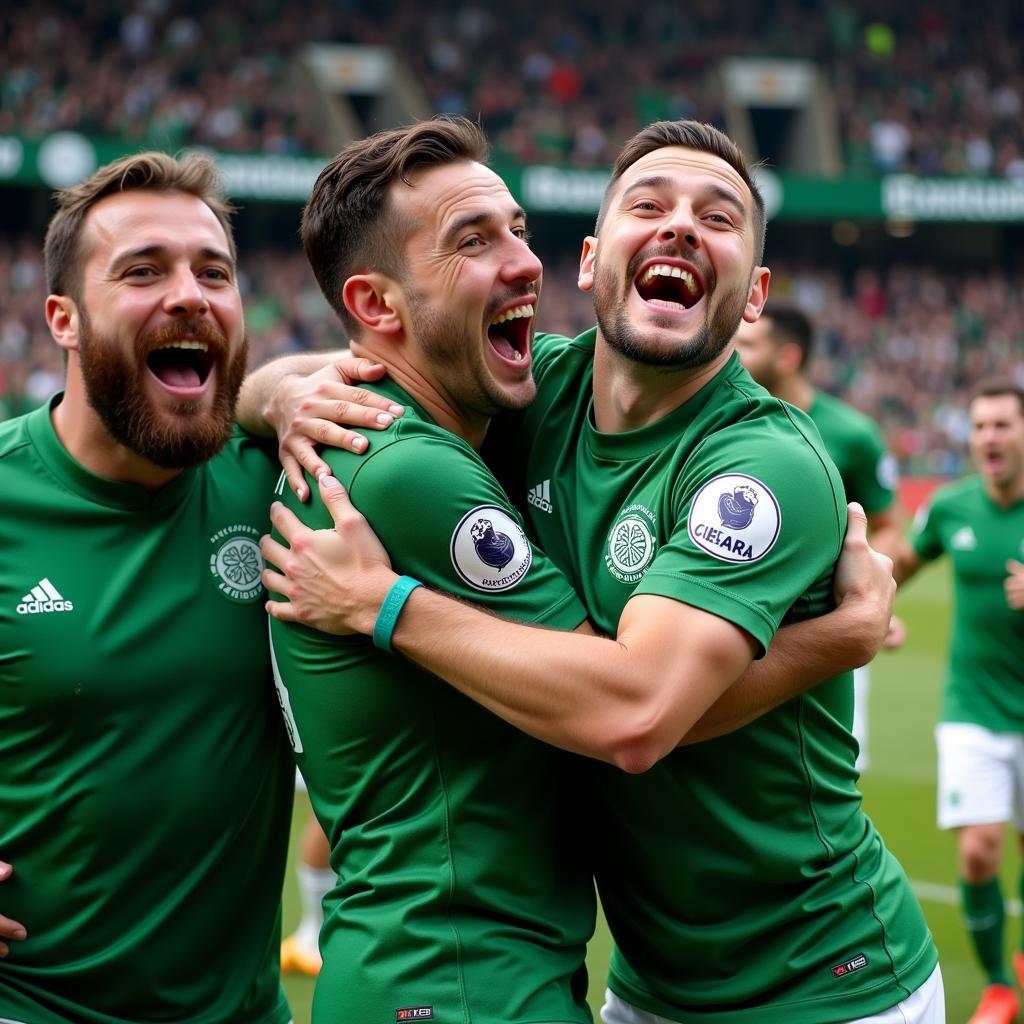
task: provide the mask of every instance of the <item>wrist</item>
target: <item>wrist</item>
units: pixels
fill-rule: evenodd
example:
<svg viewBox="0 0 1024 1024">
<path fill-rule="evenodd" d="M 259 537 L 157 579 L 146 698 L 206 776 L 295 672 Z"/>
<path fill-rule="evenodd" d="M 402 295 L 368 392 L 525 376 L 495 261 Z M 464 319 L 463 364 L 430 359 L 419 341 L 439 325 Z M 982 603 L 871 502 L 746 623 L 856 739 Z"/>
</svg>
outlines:
<svg viewBox="0 0 1024 1024">
<path fill-rule="evenodd" d="M 400 576 L 395 580 L 382 601 L 373 627 L 372 636 L 374 645 L 380 649 L 390 653 L 393 649 L 392 638 L 399 619 L 405 608 L 406 603 L 413 592 L 422 586 L 421 582 L 409 576 Z"/>
</svg>

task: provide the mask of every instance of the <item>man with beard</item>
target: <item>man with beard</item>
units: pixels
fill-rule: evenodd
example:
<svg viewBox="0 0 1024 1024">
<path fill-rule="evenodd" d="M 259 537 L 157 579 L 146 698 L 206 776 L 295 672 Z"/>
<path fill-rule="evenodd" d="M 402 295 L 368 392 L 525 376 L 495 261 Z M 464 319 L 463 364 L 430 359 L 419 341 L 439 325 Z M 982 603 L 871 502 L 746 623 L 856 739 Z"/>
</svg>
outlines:
<svg viewBox="0 0 1024 1024">
<path fill-rule="evenodd" d="M 337 481 L 323 474 L 319 489 L 337 528 L 311 532 L 279 505 L 271 516 L 290 549 L 265 539 L 266 558 L 288 574 L 266 572 L 273 616 L 336 631 L 385 632 L 393 647 L 528 734 L 588 756 L 577 801 L 593 800 L 591 849 L 602 902 L 616 943 L 603 1016 L 607 1024 L 681 1022 L 942 1021 L 944 1010 L 935 949 L 906 877 L 860 809 L 851 734 L 852 684 L 846 672 L 717 740 L 678 747 L 693 723 L 771 643 L 780 625 L 820 613 L 831 605 L 833 571 L 847 521 L 842 483 L 809 419 L 756 386 L 731 349 L 739 319 L 756 320 L 766 298 L 770 271 L 761 266 L 765 209 L 742 155 L 722 133 L 694 122 L 659 122 L 628 141 L 615 165 L 594 234 L 584 241 L 578 284 L 594 294 L 598 327 L 573 340 L 540 335 L 532 352 L 538 397 L 500 453 L 522 463 L 514 496 L 526 505 L 536 537 L 574 583 L 596 628 L 614 639 L 563 633 L 505 621 L 395 577 L 387 555 Z M 399 618 L 393 600 L 396 586 L 408 596 Z"/>
<path fill-rule="evenodd" d="M 227 203 L 217 196 L 215 166 L 199 155 L 178 161 L 156 153 L 126 157 L 62 193 L 46 235 L 47 319 L 53 337 L 67 354 L 66 388 L 44 407 L 0 426 L 0 848 L 7 862 L 2 891 L 12 945 L 0 967 L 0 1018 L 24 1024 L 158 1020 L 282 1024 L 291 1018 L 278 977 L 279 910 L 294 776 L 269 672 L 258 539 L 266 521 L 265 487 L 272 486 L 277 464 L 257 443 L 232 432 L 233 407 L 245 367 L 246 345 Z"/>
<path fill-rule="evenodd" d="M 994 379 L 981 384 L 970 401 L 970 451 L 978 473 L 941 487 L 915 517 L 912 539 L 894 559 L 896 580 L 910 579 L 925 563 L 948 553 L 953 574 L 955 606 L 946 683 L 936 736 L 938 752 L 938 828 L 956 830 L 957 856 L 964 920 L 977 959 L 987 982 L 970 1024 L 1007 1024 L 1017 1019 L 1018 997 L 1012 986 L 1004 952 L 1005 903 L 1000 876 L 1004 842 L 1008 823 L 1024 845 L 1024 563 L 1024 391 L 1010 379 Z M 1024 944 L 1022 940 L 1013 957 L 1013 972 L 1019 985 L 1024 986 Z"/>
<path fill-rule="evenodd" d="M 320 286 L 350 334 L 353 352 L 381 362 L 389 369 L 384 394 L 406 407 L 406 416 L 371 441 L 365 456 L 326 451 L 323 457 L 375 523 L 402 574 L 372 637 L 333 637 L 293 624 L 271 623 L 276 681 L 297 760 L 330 843 L 338 881 L 327 902 L 313 1020 L 471 1019 L 479 1024 L 587 1021 L 583 949 L 593 927 L 593 888 L 575 817 L 576 791 L 564 785 L 576 761 L 529 737 L 406 661 L 389 655 L 391 626 L 417 579 L 507 617 L 564 630 L 580 625 L 585 613 L 571 586 L 524 534 L 520 517 L 477 453 L 494 412 L 524 408 L 535 395 L 529 356 L 542 267 L 525 242 L 525 215 L 502 181 L 482 164 L 487 146 L 478 126 L 461 119 L 437 119 L 376 135 L 347 147 L 322 171 L 303 216 L 303 244 Z M 314 527 L 332 525 L 329 510 L 317 499 L 308 507 L 288 497 L 293 512 Z M 719 706 L 720 722 L 734 713 Z"/>
</svg>

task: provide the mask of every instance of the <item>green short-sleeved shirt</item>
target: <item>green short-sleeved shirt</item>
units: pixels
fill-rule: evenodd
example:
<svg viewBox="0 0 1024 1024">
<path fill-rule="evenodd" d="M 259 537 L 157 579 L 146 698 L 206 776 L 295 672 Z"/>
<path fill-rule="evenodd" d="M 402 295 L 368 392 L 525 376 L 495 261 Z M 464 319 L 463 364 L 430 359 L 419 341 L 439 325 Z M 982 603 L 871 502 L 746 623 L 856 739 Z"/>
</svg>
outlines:
<svg viewBox="0 0 1024 1024">
<path fill-rule="evenodd" d="M 172 1021 L 193 1024 L 281 1024 L 291 1017 L 279 984 L 280 903 L 294 776 L 270 676 L 258 540 L 267 525 L 266 490 L 279 471 L 275 460 L 257 443 L 235 436 L 212 462 L 181 475 L 152 496 L 141 487 L 97 478 L 70 457 L 53 432 L 49 406 L 0 426 L 0 833 L 0 853 L 16 870 L 1 892 L 3 912 L 25 924 L 28 934 L 0 964 L 0 1016 L 31 1024 Z"/>
<path fill-rule="evenodd" d="M 626 1001 L 674 1020 L 816 1023 L 877 1013 L 922 984 L 937 963 L 933 944 L 906 878 L 863 813 L 855 783 L 851 682 L 845 673 L 721 739 L 677 750 L 643 775 L 632 776 L 593 762 L 588 779 L 604 829 L 597 850 L 599 891 L 616 943 L 609 984 Z M 830 606 L 832 573 L 845 527 L 845 499 L 841 482 L 808 418 L 757 386 L 735 358 L 688 403 L 649 427 L 616 435 L 600 434 L 592 424 L 593 331 L 573 341 L 542 335 L 535 346 L 538 399 L 526 414 L 525 501 L 536 536 L 555 562 L 566 568 L 598 627 L 613 633 L 622 608 L 632 594 L 656 594 L 687 602 L 731 621 L 767 646 L 779 624 L 816 615 Z"/>
<path fill-rule="evenodd" d="M 589 1021 L 582 964 L 595 913 L 592 880 L 577 842 L 572 794 L 562 783 L 576 760 L 530 738 L 396 654 L 381 653 L 366 637 L 331 637 L 274 621 L 271 630 L 282 699 L 313 806 L 330 839 L 339 884 L 329 896 L 321 942 L 324 955 L 313 1020 L 392 1021 L 418 1007 L 424 1019 L 482 1024 Z M 364 457 L 334 450 L 323 455 L 382 540 L 397 571 L 510 618 L 571 630 L 586 614 L 563 575 L 526 539 L 520 518 L 471 446 L 440 427 L 391 381 L 379 389 L 406 407 L 406 414 L 384 433 L 372 435 Z M 330 517 L 318 498 L 308 507 L 288 497 L 289 507 L 314 528 L 330 525 Z"/>
<path fill-rule="evenodd" d="M 946 552 L 951 557 L 954 587 L 954 615 L 946 688 L 940 715 L 940 721 L 974 723 L 999 732 L 1024 732 L 1024 613 L 1011 609 L 1004 594 L 1005 566 L 1008 559 L 1024 560 L 1024 500 L 1003 508 L 989 498 L 979 477 L 972 476 L 940 488 L 915 517 L 912 538 L 914 550 L 923 560 L 931 560 Z"/>
<path fill-rule="evenodd" d="M 839 470 L 848 500 L 859 502 L 869 516 L 891 508 L 895 500 L 898 483 L 898 466 L 894 457 L 887 451 L 880 431 L 874 421 L 849 405 L 826 393 L 816 392 L 808 414 L 817 427 L 827 451 Z"/>
</svg>

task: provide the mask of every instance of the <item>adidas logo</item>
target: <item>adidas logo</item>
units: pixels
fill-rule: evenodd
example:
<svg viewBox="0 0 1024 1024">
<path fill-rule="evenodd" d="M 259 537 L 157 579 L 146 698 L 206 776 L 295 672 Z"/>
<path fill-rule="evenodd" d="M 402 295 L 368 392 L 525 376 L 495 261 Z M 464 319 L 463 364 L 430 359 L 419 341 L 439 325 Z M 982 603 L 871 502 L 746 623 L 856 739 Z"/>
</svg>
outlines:
<svg viewBox="0 0 1024 1024">
<path fill-rule="evenodd" d="M 528 490 L 527 499 L 529 504 L 549 514 L 553 514 L 553 507 L 550 498 L 550 480 L 544 480 L 543 482 L 533 487 Z"/>
<path fill-rule="evenodd" d="M 47 578 L 43 578 L 30 592 L 23 597 L 17 608 L 18 614 L 34 614 L 56 612 L 69 612 L 73 610 L 73 604 L 62 596 Z"/>
<path fill-rule="evenodd" d="M 955 532 L 950 539 L 950 548 L 957 550 L 974 550 L 977 546 L 977 542 L 976 537 L 971 526 L 965 525 Z"/>
</svg>

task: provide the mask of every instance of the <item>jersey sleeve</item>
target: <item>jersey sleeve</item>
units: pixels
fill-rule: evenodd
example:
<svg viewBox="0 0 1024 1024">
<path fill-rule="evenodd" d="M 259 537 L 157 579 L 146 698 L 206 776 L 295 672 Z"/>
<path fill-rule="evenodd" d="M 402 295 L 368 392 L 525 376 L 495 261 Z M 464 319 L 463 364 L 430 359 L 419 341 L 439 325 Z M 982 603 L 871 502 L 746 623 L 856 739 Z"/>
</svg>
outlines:
<svg viewBox="0 0 1024 1024">
<path fill-rule="evenodd" d="M 930 561 L 940 556 L 943 552 L 942 540 L 939 525 L 940 516 L 937 512 L 935 497 L 920 507 L 912 522 L 910 542 L 915 554 L 923 560 Z"/>
<path fill-rule="evenodd" d="M 819 449 L 797 432 L 781 433 L 757 424 L 739 426 L 705 440 L 688 461 L 677 479 L 673 499 L 674 521 L 668 541 L 662 545 L 634 594 L 655 594 L 679 600 L 728 620 L 751 634 L 764 651 L 786 615 L 795 610 L 801 619 L 825 612 L 831 605 L 831 577 L 846 527 L 845 493 L 837 471 Z"/>
<path fill-rule="evenodd" d="M 894 504 L 899 480 L 899 468 L 896 459 L 886 450 L 882 436 L 875 425 L 869 422 L 858 438 L 856 444 L 856 458 L 852 461 L 851 478 L 847 483 L 847 492 L 856 500 L 860 502 L 869 516 L 885 511 Z"/>
<path fill-rule="evenodd" d="M 526 537 L 522 519 L 487 468 L 471 449 L 437 435 L 404 438 L 384 448 L 360 464 L 349 485 L 352 501 L 370 522 L 390 555 L 395 571 L 412 576 L 430 587 L 486 607 L 503 617 L 570 630 L 587 618 L 585 610 L 564 574 Z"/>
</svg>

